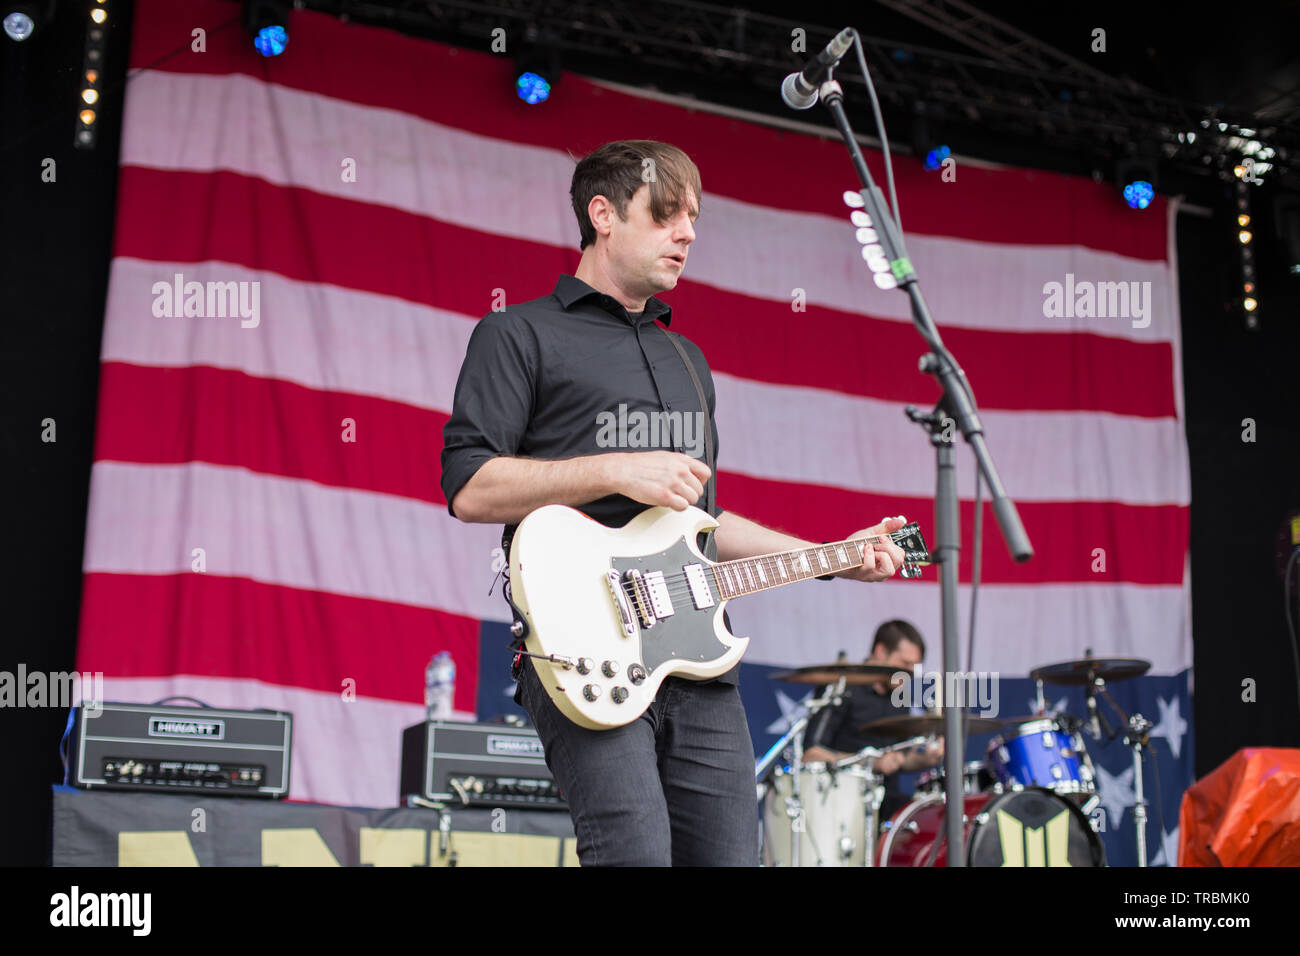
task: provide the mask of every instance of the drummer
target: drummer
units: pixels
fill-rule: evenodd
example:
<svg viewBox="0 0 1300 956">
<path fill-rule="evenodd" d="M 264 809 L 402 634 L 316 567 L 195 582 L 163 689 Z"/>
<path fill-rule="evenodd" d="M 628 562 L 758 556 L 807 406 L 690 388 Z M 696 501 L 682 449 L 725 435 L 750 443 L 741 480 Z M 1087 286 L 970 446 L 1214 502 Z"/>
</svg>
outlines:
<svg viewBox="0 0 1300 956">
<path fill-rule="evenodd" d="M 845 757 L 866 747 L 886 747 L 898 741 L 862 735 L 857 728 L 876 719 L 910 713 L 909 709 L 896 707 L 891 700 L 890 678 L 881 678 L 879 683 L 846 688 L 840 704 L 824 711 L 812 721 L 805 743 L 804 762 L 829 762 Z M 905 620 L 889 620 L 880 625 L 875 634 L 871 654 L 865 663 L 891 666 L 909 673 L 924 660 L 925 646 L 919 631 Z M 909 800 L 899 786 L 898 771 L 915 772 L 941 764 L 943 757 L 943 740 L 939 738 L 924 749 L 886 754 L 875 761 L 876 771 L 884 775 L 886 783 L 885 796 L 881 808 L 881 819 L 888 819 Z"/>
</svg>

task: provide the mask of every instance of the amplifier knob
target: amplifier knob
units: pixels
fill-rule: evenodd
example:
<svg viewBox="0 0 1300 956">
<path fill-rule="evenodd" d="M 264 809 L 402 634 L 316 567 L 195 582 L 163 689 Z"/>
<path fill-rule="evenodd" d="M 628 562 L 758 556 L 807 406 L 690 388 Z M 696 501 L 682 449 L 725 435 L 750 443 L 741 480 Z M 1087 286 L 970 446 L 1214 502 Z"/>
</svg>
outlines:
<svg viewBox="0 0 1300 956">
<path fill-rule="evenodd" d="M 601 689 L 600 685 L 592 684 L 587 684 L 583 690 L 584 697 L 589 701 L 594 701 L 598 700 L 601 694 Z"/>
<path fill-rule="evenodd" d="M 618 675 L 619 669 L 618 661 L 610 660 L 605 660 L 602 666 L 602 671 L 606 677 L 613 678 Z"/>
<path fill-rule="evenodd" d="M 614 688 L 611 692 L 611 697 L 616 704 L 620 704 L 626 701 L 629 695 L 627 688 L 619 686 Z"/>
<path fill-rule="evenodd" d="M 647 677 L 647 673 L 644 667 L 638 663 L 632 663 L 628 669 L 628 676 L 630 681 L 635 685 L 639 685 L 645 681 Z"/>
</svg>

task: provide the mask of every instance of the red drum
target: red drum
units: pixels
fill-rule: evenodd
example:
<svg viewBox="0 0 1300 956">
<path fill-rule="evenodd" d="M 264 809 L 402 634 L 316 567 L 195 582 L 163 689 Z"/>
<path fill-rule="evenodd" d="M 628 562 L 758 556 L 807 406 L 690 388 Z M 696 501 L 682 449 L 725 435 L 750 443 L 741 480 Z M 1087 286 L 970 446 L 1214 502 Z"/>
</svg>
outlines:
<svg viewBox="0 0 1300 956">
<path fill-rule="evenodd" d="M 967 866 L 1051 866 L 1104 867 L 1104 846 L 1077 805 L 1044 788 L 1030 788 L 1002 793 L 992 792 L 964 796 L 964 826 Z M 921 796 L 898 812 L 889 824 L 880 846 L 880 865 L 898 867 L 947 866 L 943 794 Z"/>
</svg>

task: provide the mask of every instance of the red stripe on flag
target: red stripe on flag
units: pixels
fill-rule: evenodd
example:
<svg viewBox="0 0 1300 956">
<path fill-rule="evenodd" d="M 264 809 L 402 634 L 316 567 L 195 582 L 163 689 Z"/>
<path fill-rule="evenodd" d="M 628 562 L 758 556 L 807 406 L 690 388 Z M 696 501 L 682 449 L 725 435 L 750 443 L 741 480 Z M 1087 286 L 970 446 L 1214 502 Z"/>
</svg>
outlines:
<svg viewBox="0 0 1300 956">
<path fill-rule="evenodd" d="M 485 136 L 582 154 L 608 140 L 659 138 L 685 149 L 702 169 L 702 215 L 706 215 L 710 189 L 743 201 L 792 210 L 847 215 L 839 194 L 857 183 L 841 143 L 759 126 L 603 88 L 576 74 L 565 73 L 550 99 L 540 107 L 526 105 L 514 94 L 514 60 L 417 39 L 303 10 L 294 10 L 288 54 L 270 59 L 257 56 L 232 4 L 218 0 L 137 0 L 135 33 L 130 56 L 131 68 L 208 75 L 238 74 L 346 101 L 398 111 Z M 1143 213 L 1127 208 L 1111 185 L 1053 173 L 1015 169 L 983 169 L 957 162 L 955 182 L 946 182 L 908 157 L 895 156 L 894 166 L 907 231 L 1010 244 L 1076 244 L 1152 261 L 1166 258 L 1164 199 L 1160 197 Z M 191 31 L 200 26 L 208 31 L 205 53 L 190 52 Z M 864 149 L 877 180 L 883 183 L 883 164 L 879 152 Z M 1017 215 L 1029 196 L 1036 215 Z"/>
<path fill-rule="evenodd" d="M 480 621 L 458 615 L 387 602 L 273 585 L 203 573 L 168 575 L 101 574 L 85 574 L 81 619 L 95 624 L 81 629 L 77 667 L 115 678 L 186 674 L 247 679 L 340 694 L 340 706 L 348 706 L 341 695 L 351 686 L 356 696 L 423 703 L 424 670 L 433 653 L 449 650 L 457 664 L 455 708 L 471 712 L 476 708 Z"/>
<path fill-rule="evenodd" d="M 211 368 L 159 369 L 106 362 L 102 373 L 103 391 L 95 459 L 153 463 L 205 462 L 444 504 L 439 482 L 444 414 L 385 400 L 310 389 L 289 383 Z M 1183 579 L 1183 548 L 1151 548 L 1151 542 L 1188 541 L 1188 508 L 1179 505 L 1137 506 L 1114 502 L 1022 502 L 1021 515 L 1039 551 L 1034 562 L 1020 566 L 1011 561 L 986 512 L 983 578 L 990 583 L 1113 582 L 1178 585 Z M 819 485 L 804 485 L 729 473 L 724 467 L 719 485 L 722 507 L 815 541 L 846 536 L 888 514 L 902 513 L 919 523 L 933 544 L 933 504 L 930 500 L 867 493 Z M 974 502 L 963 502 L 962 579 L 969 581 Z M 357 419 L 359 440 L 356 445 L 340 442 L 338 422 L 345 415 Z"/>
<path fill-rule="evenodd" d="M 1051 584 L 1126 583 L 1148 585 L 1182 584 L 1183 561 L 1189 536 L 1189 508 L 1177 505 L 1137 506 L 1114 502 L 1020 502 L 1018 508 L 1037 555 L 1024 565 L 1015 563 L 1008 553 L 985 497 L 981 582 L 992 584 Z M 859 493 L 825 486 L 802 486 L 727 473 L 724 468 L 718 482 L 719 506 L 760 523 L 817 542 L 842 539 L 889 516 L 901 514 L 919 524 L 929 546 L 935 545 L 934 500 Z M 958 580 L 969 584 L 972 573 L 974 502 L 961 501 L 962 547 Z M 925 575 L 934 577 L 933 567 Z"/>
<path fill-rule="evenodd" d="M 253 471 L 445 504 L 439 483 L 442 428 L 448 415 L 380 398 L 313 389 L 284 381 L 208 367 L 160 368 L 105 362 L 101 371 L 101 390 L 95 459 L 149 463 L 203 462 L 248 468 Z M 343 442 L 343 419 L 353 419 L 356 441 Z"/>
<path fill-rule="evenodd" d="M 574 273 L 577 254 L 532 242 L 482 233 L 377 205 L 349 201 L 229 173 L 181 173 L 125 167 L 120 171 L 117 255 L 157 261 L 225 261 L 307 282 L 321 282 L 399 298 L 477 317 L 493 308 L 497 289 L 503 289 L 512 305 L 548 294 L 561 272 Z M 805 313 L 792 313 L 789 305 L 686 281 L 663 299 L 674 307 L 673 327 L 702 346 L 714 371 L 779 384 L 823 388 L 900 402 L 933 403 L 938 392 L 930 379 L 916 371 L 914 360 L 925 348 L 909 324 L 813 306 Z M 1172 347 L 1166 342 L 1145 343 L 1084 333 L 1017 332 L 947 327 L 944 339 L 963 363 L 985 409 L 1101 411 L 1143 417 L 1174 417 Z M 365 237 L 365 242 L 310 243 L 304 232 Z M 159 215 L 202 225 L 182 232 L 158 220 Z"/>
</svg>

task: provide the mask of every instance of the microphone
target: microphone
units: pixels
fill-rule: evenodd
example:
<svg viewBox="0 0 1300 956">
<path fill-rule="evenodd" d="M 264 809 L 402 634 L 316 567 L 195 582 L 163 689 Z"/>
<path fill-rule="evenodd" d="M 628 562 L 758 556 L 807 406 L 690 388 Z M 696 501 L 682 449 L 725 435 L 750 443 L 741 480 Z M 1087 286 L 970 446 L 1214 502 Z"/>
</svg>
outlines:
<svg viewBox="0 0 1300 956">
<path fill-rule="evenodd" d="M 822 52 L 808 62 L 801 72 L 788 75 L 782 83 L 781 92 L 783 101 L 793 109 L 808 109 L 816 104 L 818 97 L 818 89 L 826 73 L 839 62 L 852 45 L 852 29 L 846 28 L 834 37 Z"/>
</svg>

